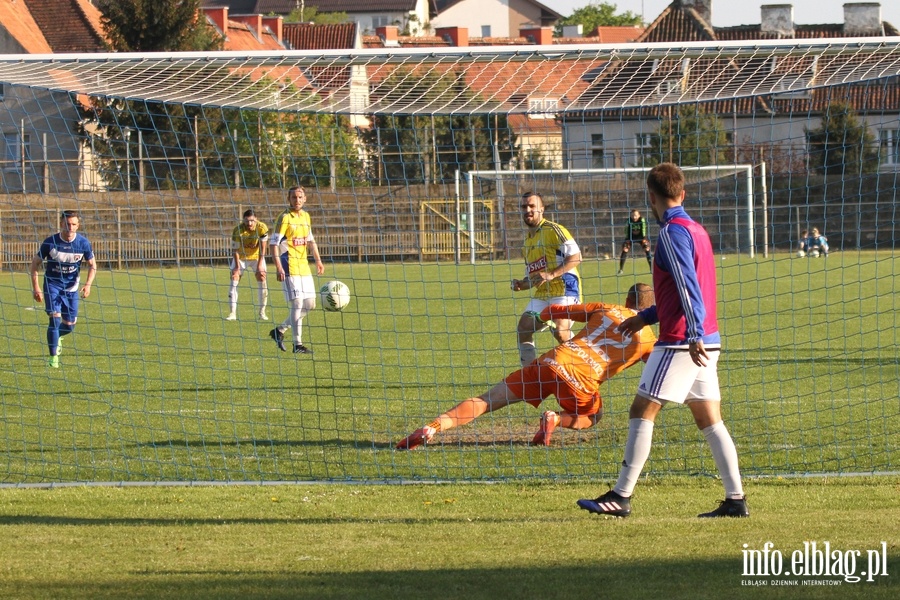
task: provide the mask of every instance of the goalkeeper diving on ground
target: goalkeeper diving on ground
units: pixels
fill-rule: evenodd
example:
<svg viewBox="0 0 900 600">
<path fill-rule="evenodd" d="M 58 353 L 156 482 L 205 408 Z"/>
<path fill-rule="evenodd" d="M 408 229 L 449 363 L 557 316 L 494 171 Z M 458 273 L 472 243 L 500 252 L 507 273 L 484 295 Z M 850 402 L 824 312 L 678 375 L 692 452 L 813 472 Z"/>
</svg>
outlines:
<svg viewBox="0 0 900 600">
<path fill-rule="evenodd" d="M 465 400 L 400 441 L 395 448 L 399 450 L 408 450 L 430 442 L 436 434 L 469 423 L 484 414 L 515 403 L 523 401 L 537 407 L 550 395 L 556 396 L 561 411 L 548 410 L 542 413 L 540 427 L 531 444 L 550 446 L 552 432 L 558 427 L 578 430 L 589 428 L 596 424 L 602 415 L 602 400 L 599 393 L 600 384 L 639 361 L 646 361 L 657 338 L 648 326 L 631 335 L 615 331 L 622 321 L 655 304 L 653 290 L 647 284 L 637 283 L 628 291 L 625 306 L 599 303 L 548 306 L 538 315 L 541 322 L 562 318 L 585 323 L 581 331 L 571 339 L 558 345 L 521 369 L 514 372 L 482 395 Z"/>
</svg>

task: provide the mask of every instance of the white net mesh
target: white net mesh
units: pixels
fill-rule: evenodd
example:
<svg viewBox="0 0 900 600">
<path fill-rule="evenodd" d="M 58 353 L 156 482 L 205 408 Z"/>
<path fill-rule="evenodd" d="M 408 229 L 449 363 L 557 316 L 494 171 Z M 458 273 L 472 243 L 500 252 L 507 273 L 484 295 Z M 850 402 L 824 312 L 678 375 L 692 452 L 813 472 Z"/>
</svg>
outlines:
<svg viewBox="0 0 900 600">
<path fill-rule="evenodd" d="M 895 259 L 900 138 L 900 43 L 887 37 L 858 39 L 729 43 L 308 52 L 0 57 L 2 143 L 0 162 L 0 345 L 10 364 L 0 375 L 0 438 L 6 449 L 0 483 L 178 480 L 409 480 L 610 477 L 617 473 L 638 367 L 603 384 L 604 418 L 595 428 L 557 432 L 551 449 L 530 447 L 540 413 L 520 404 L 443 434 L 425 451 L 399 454 L 393 444 L 457 402 L 483 392 L 519 366 L 514 327 L 528 299 L 510 291 L 510 278 L 521 277 L 523 228 L 517 204 L 522 192 L 538 190 L 549 200 L 549 216 L 567 227 L 581 248 L 585 298 L 620 304 L 628 287 L 651 276 L 643 251 L 620 255 L 625 216 L 637 207 L 646 217 L 645 169 L 667 159 L 682 164 L 688 175 L 688 211 L 710 231 L 719 262 L 720 322 L 727 346 L 719 365 L 727 418 L 746 474 L 897 472 L 898 468 L 898 270 Z M 303 339 L 316 353 L 301 358 L 279 351 L 269 334 L 289 313 L 269 264 L 269 321 L 258 320 L 258 284 L 251 272 L 231 286 L 232 231 L 248 207 L 270 227 L 286 206 L 286 188 L 306 185 L 314 234 L 325 263 L 324 281 L 340 280 L 352 291 L 344 312 L 313 311 L 304 319 Z M 83 302 L 76 331 L 65 338 L 60 369 L 47 370 L 48 322 L 25 274 L 42 240 L 57 229 L 60 209 L 78 209 L 100 266 L 95 293 Z M 686 411 L 667 411 L 655 430 L 649 473 L 715 472 Z M 832 252 L 816 260 L 792 258 L 813 226 L 827 236 Z M 538 350 L 549 349 L 550 336 L 538 334 Z M 225 320 L 237 295 L 236 320 Z"/>
</svg>

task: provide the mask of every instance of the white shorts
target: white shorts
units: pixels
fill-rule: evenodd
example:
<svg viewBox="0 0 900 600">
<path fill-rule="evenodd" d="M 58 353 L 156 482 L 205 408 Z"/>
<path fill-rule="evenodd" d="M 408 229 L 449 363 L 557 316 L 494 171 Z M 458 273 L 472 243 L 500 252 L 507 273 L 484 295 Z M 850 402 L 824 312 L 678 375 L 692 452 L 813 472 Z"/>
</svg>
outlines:
<svg viewBox="0 0 900 600">
<path fill-rule="evenodd" d="M 316 299 L 316 291 L 314 279 L 312 275 L 304 275 L 302 276 L 287 276 L 282 283 L 283 292 L 288 304 L 297 299 Z"/>
<path fill-rule="evenodd" d="M 532 298 L 526 308 L 524 312 L 533 312 L 540 313 L 545 308 L 552 304 L 565 305 L 567 306 L 577 304 L 579 303 L 579 298 L 572 296 L 563 296 L 561 297 L 552 297 L 546 300 L 542 299 Z"/>
<path fill-rule="evenodd" d="M 717 364 L 720 352 L 718 348 L 706 350 L 709 356 L 706 366 L 700 367 L 694 363 L 687 348 L 657 347 L 653 349 L 641 376 L 637 394 L 643 397 L 663 404 L 669 402 L 683 404 L 694 400 L 711 401 L 721 401 L 721 396 L 717 371 Z"/>
<path fill-rule="evenodd" d="M 240 275 L 243 275 L 244 271 L 249 270 L 254 273 L 256 273 L 257 269 L 262 273 L 266 273 L 266 264 L 264 259 L 260 265 L 258 260 L 254 259 L 255 260 L 241 260 L 237 262 L 240 269 Z M 232 272 L 235 268 L 235 262 L 233 256 L 228 267 Z"/>
</svg>

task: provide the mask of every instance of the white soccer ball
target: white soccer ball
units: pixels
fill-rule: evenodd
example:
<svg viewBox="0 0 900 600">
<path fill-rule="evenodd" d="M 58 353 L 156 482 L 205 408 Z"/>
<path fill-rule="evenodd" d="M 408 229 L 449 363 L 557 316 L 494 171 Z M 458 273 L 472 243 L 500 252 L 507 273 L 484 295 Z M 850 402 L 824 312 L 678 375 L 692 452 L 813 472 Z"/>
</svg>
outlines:
<svg viewBox="0 0 900 600">
<path fill-rule="evenodd" d="M 319 294 L 323 308 L 327 311 L 335 312 L 340 311 L 348 305 L 351 298 L 349 288 L 342 282 L 335 280 L 327 283 L 320 288 Z"/>
<path fill-rule="evenodd" d="M 815 258 L 819 257 L 820 254 L 818 250 L 814 249 L 810 251 L 809 256 Z"/>
<path fill-rule="evenodd" d="M 797 257 L 802 258 L 806 256 L 806 252 L 803 250 L 799 250 L 797 253 Z"/>
</svg>

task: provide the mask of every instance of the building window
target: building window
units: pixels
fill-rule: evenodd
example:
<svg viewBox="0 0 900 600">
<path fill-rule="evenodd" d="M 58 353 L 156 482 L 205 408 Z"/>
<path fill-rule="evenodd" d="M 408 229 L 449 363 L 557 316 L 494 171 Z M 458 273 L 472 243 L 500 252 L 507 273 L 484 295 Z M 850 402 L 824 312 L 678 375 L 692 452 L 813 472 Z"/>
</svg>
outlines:
<svg viewBox="0 0 900 600">
<path fill-rule="evenodd" d="M 661 82 L 657 87 L 656 91 L 658 96 L 679 95 L 680 97 L 682 90 L 682 80 L 678 79 L 668 79 Z"/>
<path fill-rule="evenodd" d="M 491 37 L 491 25 L 482 25 L 481 28 L 481 37 L 484 38 Z"/>
<path fill-rule="evenodd" d="M 900 129 L 882 129 L 880 132 L 881 160 L 882 164 L 889 165 L 900 165 Z"/>
<path fill-rule="evenodd" d="M 559 100 L 556 98 L 529 98 L 528 103 L 528 109 L 529 117 L 539 119 L 555 118 L 559 105 Z"/>
<path fill-rule="evenodd" d="M 5 83 L 1 82 L 0 83 L 0 101 L 4 100 L 5 96 Z"/>
<path fill-rule="evenodd" d="M 591 134 L 591 168 L 605 168 L 606 166 L 605 161 L 603 139 L 603 134 Z"/>
<path fill-rule="evenodd" d="M 4 133 L 5 151 L 4 169 L 18 172 L 21 166 L 23 148 L 22 143 L 24 140 L 24 153 L 26 161 L 31 159 L 30 152 L 30 135 L 25 135 L 23 139 L 18 133 Z"/>
<path fill-rule="evenodd" d="M 634 167 L 644 167 L 649 165 L 649 162 L 653 155 L 653 148 L 654 142 L 657 136 L 655 134 L 647 133 L 638 133 L 636 136 L 636 154 Z"/>
<path fill-rule="evenodd" d="M 385 27 L 391 25 L 390 18 L 391 17 L 382 15 L 383 16 L 372 16 L 372 25 L 373 29 L 380 27 Z"/>
</svg>

